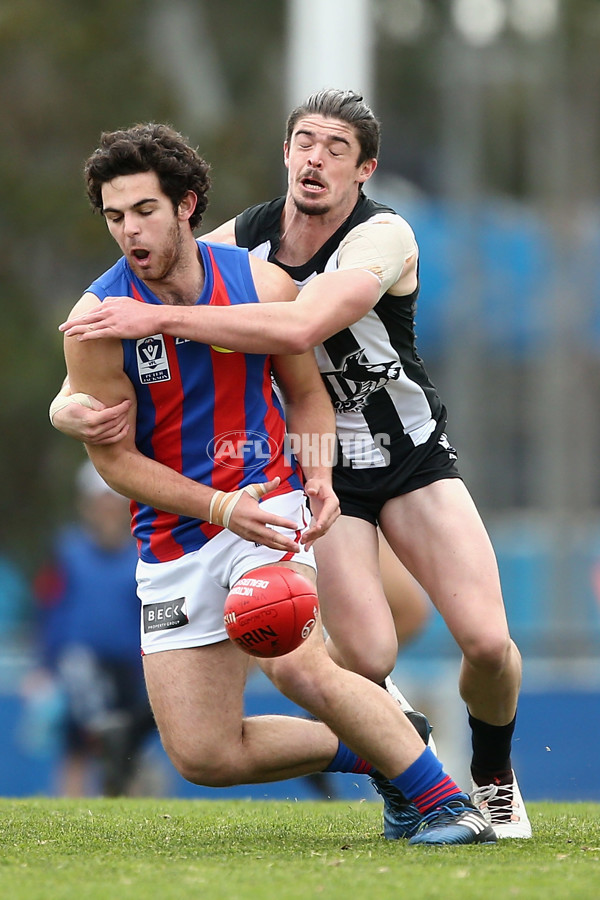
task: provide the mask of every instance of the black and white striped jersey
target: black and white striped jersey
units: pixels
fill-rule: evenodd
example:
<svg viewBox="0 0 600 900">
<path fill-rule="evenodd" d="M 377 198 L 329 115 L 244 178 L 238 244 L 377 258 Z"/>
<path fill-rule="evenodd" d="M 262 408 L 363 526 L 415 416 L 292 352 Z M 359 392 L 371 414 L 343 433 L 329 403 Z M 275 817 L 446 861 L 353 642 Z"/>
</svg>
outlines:
<svg viewBox="0 0 600 900">
<path fill-rule="evenodd" d="M 413 293 L 405 296 L 383 295 L 373 309 L 357 322 L 329 338 L 315 349 L 318 365 L 336 411 L 338 437 L 345 460 L 353 468 L 368 468 L 393 465 L 406 458 L 414 448 L 424 444 L 433 433 L 446 412 L 417 352 L 415 340 L 415 316 L 418 287 Z M 247 248 L 255 255 L 278 265 L 286 271 L 300 288 L 319 273 L 337 270 L 339 245 L 353 229 L 383 213 L 397 215 L 393 210 L 361 194 L 351 215 L 311 259 L 301 266 L 290 267 L 278 261 L 276 255 L 279 246 L 281 218 L 285 197 L 251 207 L 237 216 L 235 224 L 236 244 Z"/>
</svg>

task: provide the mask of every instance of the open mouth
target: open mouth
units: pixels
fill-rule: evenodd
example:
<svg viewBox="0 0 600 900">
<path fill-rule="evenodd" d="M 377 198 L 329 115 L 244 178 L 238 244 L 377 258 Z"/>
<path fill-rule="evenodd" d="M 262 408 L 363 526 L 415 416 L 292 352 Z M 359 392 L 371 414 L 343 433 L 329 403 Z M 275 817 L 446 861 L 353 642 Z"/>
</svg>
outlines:
<svg viewBox="0 0 600 900">
<path fill-rule="evenodd" d="M 320 192 L 325 190 L 325 186 L 320 182 L 313 178 L 307 177 L 301 180 L 301 184 L 304 188 L 310 192 Z"/>
<path fill-rule="evenodd" d="M 144 249 L 133 249 L 132 254 L 137 260 L 142 261 L 146 260 L 150 255 L 148 250 Z"/>
</svg>

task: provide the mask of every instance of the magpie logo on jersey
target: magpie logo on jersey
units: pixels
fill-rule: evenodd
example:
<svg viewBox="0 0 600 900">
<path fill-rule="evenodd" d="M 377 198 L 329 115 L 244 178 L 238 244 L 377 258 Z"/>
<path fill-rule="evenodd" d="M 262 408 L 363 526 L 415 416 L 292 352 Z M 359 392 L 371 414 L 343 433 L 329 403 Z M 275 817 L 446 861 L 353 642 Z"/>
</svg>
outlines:
<svg viewBox="0 0 600 900">
<path fill-rule="evenodd" d="M 171 601 L 156 602 L 143 605 L 143 613 L 144 633 L 148 633 L 167 630 L 180 627 L 189 623 L 189 620 L 186 609 L 185 596 Z"/>
<path fill-rule="evenodd" d="M 396 360 L 377 363 L 370 363 L 366 361 L 364 347 L 344 358 L 341 369 L 328 372 L 321 372 L 328 390 L 335 410 L 341 412 L 360 410 L 367 404 L 371 395 L 382 388 L 390 381 L 399 379 L 402 369 L 401 364 Z"/>
<path fill-rule="evenodd" d="M 456 450 L 451 445 L 445 433 L 442 433 L 438 441 L 439 446 L 446 450 L 450 459 L 454 460 L 458 459 L 458 454 Z"/>
<path fill-rule="evenodd" d="M 171 376 L 163 335 L 159 334 L 137 340 L 136 351 L 139 377 L 142 384 L 155 383 L 170 380 Z"/>
</svg>

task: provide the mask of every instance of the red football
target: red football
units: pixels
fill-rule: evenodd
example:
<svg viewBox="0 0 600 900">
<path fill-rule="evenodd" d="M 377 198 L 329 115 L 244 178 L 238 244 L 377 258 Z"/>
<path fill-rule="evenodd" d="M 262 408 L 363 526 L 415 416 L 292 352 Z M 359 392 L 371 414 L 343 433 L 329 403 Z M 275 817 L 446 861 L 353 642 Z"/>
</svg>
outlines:
<svg viewBox="0 0 600 900">
<path fill-rule="evenodd" d="M 310 634 L 315 624 L 319 606 L 315 588 L 307 578 L 284 566 L 271 565 L 252 570 L 232 587 L 225 602 L 224 613 L 225 628 L 230 639 L 249 655 L 266 658 L 281 656 L 297 648 Z"/>
</svg>

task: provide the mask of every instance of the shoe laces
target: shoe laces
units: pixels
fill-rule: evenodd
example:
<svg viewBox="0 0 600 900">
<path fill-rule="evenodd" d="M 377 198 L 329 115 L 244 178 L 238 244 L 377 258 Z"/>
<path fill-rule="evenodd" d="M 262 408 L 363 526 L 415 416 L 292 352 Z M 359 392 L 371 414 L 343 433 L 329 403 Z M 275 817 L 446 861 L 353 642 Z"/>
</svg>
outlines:
<svg viewBox="0 0 600 900">
<path fill-rule="evenodd" d="M 492 825 L 510 822 L 513 814 L 513 784 L 489 784 L 475 789 L 471 795 L 473 803 L 478 807 L 485 817 Z"/>
<path fill-rule="evenodd" d="M 372 782 L 375 789 L 385 800 L 393 813 L 399 813 L 403 811 L 412 804 L 399 789 L 386 779 L 373 777 Z"/>
<path fill-rule="evenodd" d="M 453 823 L 461 814 L 473 811 L 473 807 L 468 802 L 459 799 L 455 800 L 451 800 L 445 805 L 432 809 L 424 816 L 419 830 L 423 830 L 432 824 L 441 825 Z"/>
</svg>

